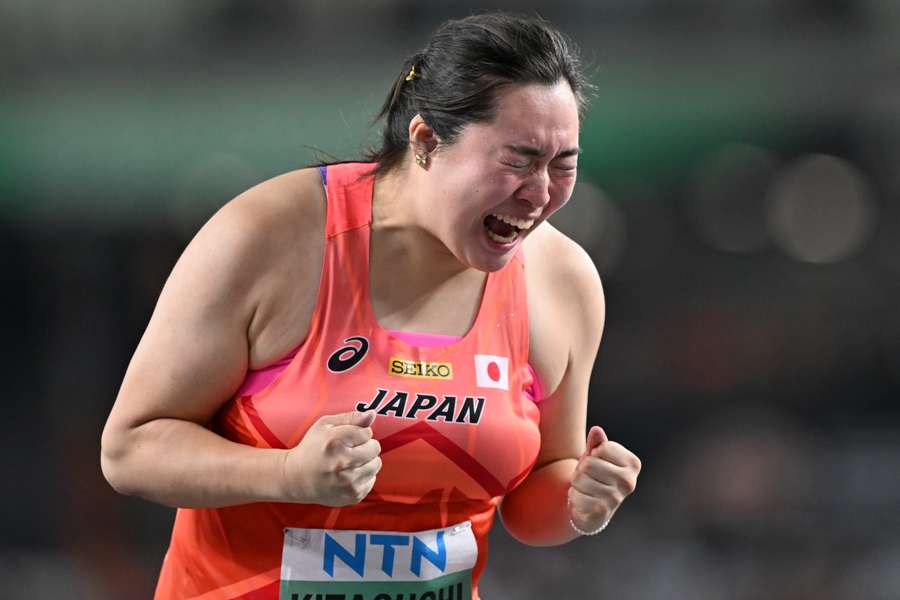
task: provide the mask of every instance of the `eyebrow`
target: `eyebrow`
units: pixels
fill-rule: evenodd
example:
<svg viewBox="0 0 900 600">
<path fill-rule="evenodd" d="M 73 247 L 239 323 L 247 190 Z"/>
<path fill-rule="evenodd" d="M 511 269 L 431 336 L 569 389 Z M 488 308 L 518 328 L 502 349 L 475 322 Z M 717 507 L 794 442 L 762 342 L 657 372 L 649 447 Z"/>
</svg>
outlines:
<svg viewBox="0 0 900 600">
<path fill-rule="evenodd" d="M 508 144 L 503 147 L 509 150 L 522 155 L 534 157 L 541 157 L 545 154 L 541 149 L 533 146 L 514 144 Z M 561 158 L 580 155 L 581 151 L 582 150 L 578 147 L 564 149 L 553 158 Z"/>
</svg>

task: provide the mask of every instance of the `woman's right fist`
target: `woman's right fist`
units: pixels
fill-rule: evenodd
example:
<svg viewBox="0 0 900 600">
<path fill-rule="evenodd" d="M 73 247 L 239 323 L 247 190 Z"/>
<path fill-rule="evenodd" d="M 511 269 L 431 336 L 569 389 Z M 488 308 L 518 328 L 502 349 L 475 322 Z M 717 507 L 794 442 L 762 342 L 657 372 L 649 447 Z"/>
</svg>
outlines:
<svg viewBox="0 0 900 600">
<path fill-rule="evenodd" d="M 379 456 L 381 449 L 379 442 L 373 438 L 371 425 L 375 418 L 374 410 L 363 413 L 355 411 L 343 414 L 322 416 L 312 425 L 298 445 L 285 453 L 283 465 L 283 495 L 288 502 L 310 503 L 336 507 L 355 504 L 361 501 L 374 486 L 376 475 L 381 470 L 382 462 Z"/>
</svg>

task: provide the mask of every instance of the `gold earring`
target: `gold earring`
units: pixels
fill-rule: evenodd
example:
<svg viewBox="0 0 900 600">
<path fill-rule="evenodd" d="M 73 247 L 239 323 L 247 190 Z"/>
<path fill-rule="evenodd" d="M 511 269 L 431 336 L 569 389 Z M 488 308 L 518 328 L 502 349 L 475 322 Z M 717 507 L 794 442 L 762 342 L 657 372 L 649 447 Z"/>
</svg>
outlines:
<svg viewBox="0 0 900 600">
<path fill-rule="evenodd" d="M 415 153 L 415 160 L 418 166 L 423 167 L 427 166 L 428 160 L 428 154 L 426 153 L 418 154 L 420 153 Z"/>
</svg>

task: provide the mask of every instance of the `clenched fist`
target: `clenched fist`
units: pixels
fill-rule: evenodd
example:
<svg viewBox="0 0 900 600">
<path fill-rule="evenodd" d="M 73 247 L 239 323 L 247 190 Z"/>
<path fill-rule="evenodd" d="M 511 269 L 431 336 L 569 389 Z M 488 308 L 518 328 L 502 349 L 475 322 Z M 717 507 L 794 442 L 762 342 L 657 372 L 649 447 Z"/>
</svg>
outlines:
<svg viewBox="0 0 900 600">
<path fill-rule="evenodd" d="M 625 498 L 635 490 L 638 475 L 641 468 L 640 460 L 622 445 L 609 440 L 602 428 L 594 425 L 589 432 L 585 449 L 577 464 L 568 493 L 568 500 L 570 516 L 574 524 L 583 531 L 592 531 L 608 522 Z"/>
<path fill-rule="evenodd" d="M 325 505 L 334 507 L 355 504 L 361 501 L 374 486 L 376 475 L 381 470 L 380 445 L 373 437 L 371 425 L 375 418 L 374 410 L 362 413 L 356 411 L 335 415 L 322 416 L 312 425 L 298 445 L 285 454 L 283 465 L 283 495 L 288 502 L 294 502 Z"/>
</svg>

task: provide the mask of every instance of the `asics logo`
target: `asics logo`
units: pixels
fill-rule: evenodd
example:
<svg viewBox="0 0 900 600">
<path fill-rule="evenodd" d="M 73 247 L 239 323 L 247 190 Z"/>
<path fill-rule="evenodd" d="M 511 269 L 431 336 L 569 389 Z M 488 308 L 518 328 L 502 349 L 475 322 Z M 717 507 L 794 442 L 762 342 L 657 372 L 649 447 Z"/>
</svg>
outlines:
<svg viewBox="0 0 900 600">
<path fill-rule="evenodd" d="M 356 366 L 364 358 L 368 351 L 369 347 L 369 342 L 365 337 L 359 336 L 352 336 L 344 340 L 345 346 L 340 347 L 333 353 L 330 356 L 327 363 L 328 370 L 334 373 L 346 372 Z"/>
</svg>

